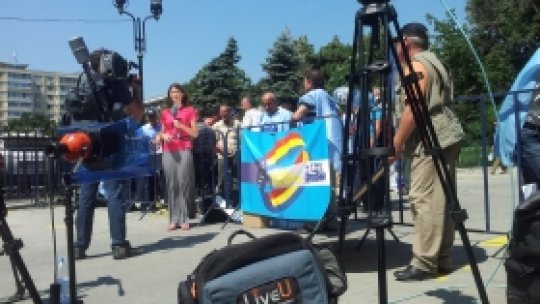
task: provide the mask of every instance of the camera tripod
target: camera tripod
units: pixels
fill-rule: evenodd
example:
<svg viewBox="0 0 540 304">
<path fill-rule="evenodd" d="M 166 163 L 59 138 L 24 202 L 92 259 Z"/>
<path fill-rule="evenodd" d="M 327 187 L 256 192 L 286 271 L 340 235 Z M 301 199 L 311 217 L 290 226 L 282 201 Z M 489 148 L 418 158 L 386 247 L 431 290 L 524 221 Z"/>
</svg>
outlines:
<svg viewBox="0 0 540 304">
<path fill-rule="evenodd" d="M 25 299 L 25 294 L 27 289 L 34 303 L 41 304 L 42 301 L 31 277 L 19 252 L 19 251 L 23 246 L 23 242 L 19 239 L 14 239 L 13 235 L 6 221 L 7 212 L 7 208 L 3 199 L 3 194 L 0 192 L 0 235 L 2 239 L 4 252 L 9 256 L 15 281 L 16 289 L 16 293 L 7 300 L 10 303 Z"/>
<path fill-rule="evenodd" d="M 345 200 L 343 193 L 346 187 L 346 193 L 352 193 L 355 169 L 360 162 L 362 166 L 362 176 L 367 177 L 372 176 L 375 170 L 374 164 L 376 159 L 383 171 L 382 191 L 374 192 L 372 179 L 367 179 L 367 192 L 369 205 L 372 206 L 377 195 L 383 195 L 383 207 L 381 211 L 368 218 L 368 229 L 375 228 L 378 254 L 379 303 L 387 303 L 386 258 L 384 242 L 384 230 L 392 226 L 391 210 L 389 204 L 389 166 L 388 157 L 394 155 L 393 141 L 387 120 L 392 119 L 391 94 L 393 82 L 390 80 L 392 73 L 391 57 L 398 58 L 389 26 L 394 25 L 395 38 L 401 44 L 401 48 L 406 49 L 397 19 L 397 13 L 388 0 L 358 0 L 364 5 L 356 14 L 349 82 L 349 87 L 345 123 L 345 131 L 350 129 L 354 88 L 359 86 L 362 106 L 358 112 L 357 130 L 363 130 L 363 136 L 355 134 L 353 150 L 351 154 L 344 153 L 345 164 L 342 168 L 342 175 L 346 179 L 340 184 L 339 197 L 339 208 L 341 219 L 339 235 L 339 250 L 342 251 L 345 234 L 346 222 L 350 214 L 356 207 L 350 194 Z M 429 114 L 428 108 L 419 83 L 420 76 L 414 72 L 405 76 L 404 70 L 399 64 L 395 64 L 415 122 L 417 132 L 424 148 L 431 155 L 438 177 L 441 182 L 446 200 L 446 206 L 461 237 L 482 303 L 489 303 L 486 293 L 464 224 L 467 217 L 466 211 L 460 208 L 457 196 L 454 181 L 450 173 Z M 382 127 L 380 144 L 372 145 L 370 141 L 371 137 L 370 126 L 372 122 L 368 101 L 369 97 L 368 89 L 377 80 L 384 90 L 382 96 Z M 371 31 L 368 49 L 364 45 L 364 27 L 369 27 Z M 413 71 L 411 57 L 404 51 L 406 69 Z M 348 132 L 344 132 L 343 151 L 347 151 Z"/>
<path fill-rule="evenodd" d="M 76 187 L 72 183 L 71 172 L 63 174 L 63 184 L 64 188 L 62 191 L 64 192 L 63 203 L 65 207 L 65 216 L 64 221 L 66 226 L 67 242 L 67 261 L 69 282 L 68 286 L 69 290 L 69 298 L 71 304 L 83 304 L 82 300 L 77 298 L 75 262 L 74 249 L 74 237 L 73 196 Z M 57 266 L 55 263 L 55 282 L 50 285 L 50 303 L 53 304 L 60 303 L 60 286 L 57 279 Z"/>
</svg>

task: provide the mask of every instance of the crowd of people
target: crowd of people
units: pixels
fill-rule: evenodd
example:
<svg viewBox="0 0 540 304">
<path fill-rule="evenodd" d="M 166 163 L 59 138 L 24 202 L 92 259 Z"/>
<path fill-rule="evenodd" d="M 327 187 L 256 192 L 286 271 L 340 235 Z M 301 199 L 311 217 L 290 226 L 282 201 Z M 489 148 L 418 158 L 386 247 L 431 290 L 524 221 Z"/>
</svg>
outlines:
<svg viewBox="0 0 540 304">
<path fill-rule="evenodd" d="M 339 117 L 339 108 L 332 97 L 323 89 L 324 82 L 322 74 L 316 70 L 310 70 L 304 76 L 304 94 L 300 97 L 297 111 L 291 112 L 289 103 L 282 104 L 272 91 L 264 92 L 260 97 L 260 106 L 256 106 L 250 96 L 243 97 L 238 104 L 243 113 L 239 113 L 232 105 L 225 103 L 220 105 L 215 113 L 205 113 L 201 116 L 198 110 L 194 107 L 188 93 L 182 85 L 174 83 L 169 86 L 165 105 L 160 109 L 147 109 L 144 113 L 145 122 L 137 131 L 137 136 L 147 138 L 157 159 L 161 164 L 159 172 L 155 176 L 148 178 L 139 178 L 135 184 L 136 199 L 148 202 L 162 196 L 169 212 L 167 231 L 179 230 L 190 231 L 190 219 L 194 218 L 196 212 L 203 213 L 206 206 L 195 204 L 196 196 L 202 197 L 204 192 L 211 192 L 213 197 L 220 196 L 226 198 L 226 207 L 238 208 L 238 170 L 239 130 L 248 130 L 266 132 L 280 132 L 296 126 L 297 122 L 308 123 L 317 117 L 324 117 L 326 122 L 332 173 L 339 173 L 341 160 L 342 123 Z M 113 255 L 114 259 L 122 259 L 137 254 L 126 238 L 125 213 L 133 203 L 129 201 L 131 196 L 132 186 L 129 180 L 116 180 L 82 185 L 79 190 L 78 209 L 76 221 L 77 235 L 75 243 L 75 259 L 84 259 L 90 243 L 96 194 L 101 189 L 108 206 Z M 142 105 L 141 101 L 134 93 L 132 103 Z M 205 170 L 195 170 L 195 164 L 204 166 Z M 141 121 L 142 113 L 138 110 L 136 120 Z"/>
<path fill-rule="evenodd" d="M 148 124 L 141 128 L 141 134 L 148 137 L 162 156 L 162 168 L 164 181 L 163 194 L 169 213 L 167 230 L 190 230 L 190 220 L 196 211 L 201 212 L 205 209 L 195 203 L 197 194 L 206 191 L 226 198 L 226 206 L 236 208 L 239 200 L 238 185 L 238 154 L 240 146 L 240 130 L 267 132 L 286 131 L 300 124 L 308 124 L 315 119 L 323 119 L 325 123 L 331 175 L 331 186 L 337 189 L 341 180 L 344 132 L 343 113 L 335 99 L 325 90 L 323 74 L 317 70 L 307 70 L 303 79 L 303 91 L 294 110 L 288 104 L 282 104 L 273 92 L 264 92 L 260 97 L 260 106 L 255 105 L 254 98 L 245 96 L 235 105 L 224 103 L 217 108 L 216 113 L 200 113 L 193 105 L 188 93 L 182 85 L 174 83 L 169 86 L 167 93 L 167 104 L 158 112 L 146 111 Z M 389 135 L 394 151 L 389 157 L 389 164 L 407 158 L 410 163 L 410 176 L 408 188 L 415 233 L 410 264 L 394 273 L 397 281 L 414 281 L 432 278 L 439 272 L 451 272 L 452 266 L 450 250 L 453 246 L 455 226 L 447 207 L 447 200 L 430 151 L 425 151 L 410 103 L 403 89 L 399 90 L 394 125 L 381 114 L 381 100 L 385 94 L 381 94 L 381 88 L 374 88 L 371 94 L 373 100 L 369 116 L 372 123 L 370 130 L 370 146 L 376 146 L 385 123 L 392 124 L 388 129 L 396 129 Z M 452 84 L 447 70 L 437 57 L 429 51 L 429 36 L 425 26 L 418 23 L 409 23 L 402 28 L 403 40 L 395 44 L 400 63 L 404 64 L 407 57 L 412 59 L 412 70 L 405 66 L 404 74 L 417 74 L 419 87 L 425 99 L 433 125 L 452 179 L 455 184 L 456 164 L 464 135 L 462 127 L 451 109 L 452 95 Z M 127 187 L 124 181 L 106 182 L 111 235 L 114 259 L 120 259 L 135 254 L 126 238 L 125 213 Z M 97 189 L 97 184 L 81 186 L 77 219 L 76 258 L 83 259 L 90 242 L 93 212 L 91 200 Z M 335 199 L 332 198 L 325 216 L 336 219 L 338 213 Z M 526 178 L 531 179 L 532 171 L 525 170 Z M 243 111 L 243 115 L 235 110 L 236 105 Z M 352 136 L 356 131 L 351 128 L 348 132 Z M 214 184 L 207 181 L 216 179 Z"/>
</svg>

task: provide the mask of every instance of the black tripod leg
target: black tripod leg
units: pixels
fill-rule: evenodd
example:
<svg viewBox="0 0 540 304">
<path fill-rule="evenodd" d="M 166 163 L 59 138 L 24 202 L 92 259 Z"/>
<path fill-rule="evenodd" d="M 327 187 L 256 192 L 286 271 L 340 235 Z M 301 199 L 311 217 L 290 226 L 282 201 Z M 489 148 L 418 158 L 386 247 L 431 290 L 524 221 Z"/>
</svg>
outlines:
<svg viewBox="0 0 540 304">
<path fill-rule="evenodd" d="M 328 215 L 324 215 L 317 223 L 313 229 L 310 233 L 308 237 L 309 240 L 312 240 L 314 236 L 326 222 L 327 220 L 328 222 Z M 340 236 L 342 231 L 343 230 L 340 230 Z M 343 232 L 344 234 L 344 231 Z"/>
<path fill-rule="evenodd" d="M 72 304 L 79 303 L 83 302 L 77 298 L 76 280 L 76 275 L 74 253 L 74 219 L 73 214 L 74 212 L 72 202 L 74 188 L 70 185 L 69 181 L 69 177 L 65 177 L 67 187 L 65 197 L 65 217 L 64 221 L 66 226 L 67 242 L 67 254 L 69 269 L 69 291 L 71 302 Z"/>
<path fill-rule="evenodd" d="M 339 234 L 338 249 L 338 253 L 341 254 L 343 250 L 344 246 L 345 233 L 348 217 L 345 212 L 341 217 Z"/>
<path fill-rule="evenodd" d="M 508 248 L 508 243 L 507 243 L 503 245 L 492 254 L 491 257 L 496 258 L 500 253 L 504 251 L 506 253 L 507 253 L 506 251 Z M 507 232 L 507 237 L 509 243 L 511 237 L 509 232 L 508 234 Z"/>
<path fill-rule="evenodd" d="M 384 227 L 376 227 L 376 235 L 378 251 L 378 277 L 379 285 L 378 283 L 379 289 L 379 303 L 384 304 L 388 303 L 387 287 L 386 272 L 386 259 L 385 248 Z"/>
<path fill-rule="evenodd" d="M 235 207 L 233 211 L 230 215 L 226 213 L 227 215 L 227 219 L 223 225 L 222 225 L 221 229 L 223 229 L 228 225 L 231 220 L 233 220 L 232 216 L 237 212 L 239 211 L 239 207 Z"/>
<path fill-rule="evenodd" d="M 499 248 L 496 252 L 491 255 L 491 257 L 495 258 L 502 252 L 508 248 L 508 246 L 509 245 L 505 244 Z"/>
<path fill-rule="evenodd" d="M 400 242 L 399 238 L 396 235 L 391 228 L 389 228 L 387 229 L 390 234 L 396 242 Z"/>
<path fill-rule="evenodd" d="M 456 228 L 459 232 L 465 249 L 468 257 L 469 258 L 469 262 L 473 275 L 479 294 L 482 303 L 489 303 L 486 291 L 484 286 L 482 280 L 479 270 L 472 248 L 465 226 L 462 222 L 456 223 Z"/>
<path fill-rule="evenodd" d="M 363 244 L 363 243 L 367 237 L 367 236 L 369 233 L 371 229 L 371 227 L 368 227 L 365 232 L 364 234 L 357 245 L 355 249 L 358 250 L 360 249 Z"/>
<path fill-rule="evenodd" d="M 4 247 L 5 251 L 10 257 L 12 263 L 17 271 L 14 271 L 14 273 L 18 272 L 21 277 L 25 287 L 27 288 L 34 303 L 41 304 L 42 301 L 29 273 L 19 252 L 19 250 L 22 246 L 22 242 L 19 240 L 15 240 L 3 215 L 0 219 L 0 235 L 4 243 Z M 17 280 L 18 276 L 15 276 L 16 281 Z"/>
<path fill-rule="evenodd" d="M 24 299 L 25 297 L 25 289 L 23 285 L 19 276 L 15 262 L 10 255 L 10 260 L 14 278 L 15 282 L 16 290 L 15 294 L 9 298 L 9 301 L 19 301 Z"/>
</svg>

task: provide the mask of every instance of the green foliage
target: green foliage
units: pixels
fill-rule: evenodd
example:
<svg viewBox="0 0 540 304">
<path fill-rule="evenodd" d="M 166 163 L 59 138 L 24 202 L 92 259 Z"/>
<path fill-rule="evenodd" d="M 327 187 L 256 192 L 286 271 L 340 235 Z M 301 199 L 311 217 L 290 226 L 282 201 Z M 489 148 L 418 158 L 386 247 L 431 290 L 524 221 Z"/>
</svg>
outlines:
<svg viewBox="0 0 540 304">
<path fill-rule="evenodd" d="M 476 95 L 487 91 L 482 78 L 479 67 L 473 55 L 468 47 L 465 39 L 459 31 L 454 25 L 452 20 L 448 18 L 440 21 L 431 15 L 427 15 L 427 20 L 434 28 L 437 34 L 431 42 L 430 50 L 437 54 L 440 59 L 446 66 L 451 74 L 454 84 L 454 96 L 469 95 Z M 470 35 L 469 29 L 464 26 L 464 31 Z"/>
<path fill-rule="evenodd" d="M 466 8 L 474 37 L 474 42 L 481 56 L 485 61 L 495 91 L 508 91 L 515 76 L 540 45 L 540 5 L 537 0 L 516 0 L 512 1 L 498 0 L 469 0 Z"/>
<path fill-rule="evenodd" d="M 517 74 L 534 52 L 540 45 L 540 6 L 537 1 L 531 0 L 506 1 L 501 0 L 469 0 L 466 8 L 468 15 L 469 23 L 463 26 L 465 33 L 469 36 L 485 67 L 492 91 L 497 92 L 508 91 Z M 454 96 L 475 95 L 483 95 L 488 93 L 479 67 L 460 32 L 455 27 L 451 19 L 439 20 L 428 14 L 427 19 L 429 23 L 433 25 L 437 34 L 432 43 L 431 49 L 437 54 L 450 70 L 454 81 Z M 486 118 L 487 136 L 489 144 L 493 135 L 492 123 L 495 119 L 495 113 L 491 106 L 487 105 L 487 117 L 482 117 L 479 104 L 480 100 L 462 102 L 454 107 L 463 125 L 465 132 L 465 145 L 479 145 L 481 137 L 481 120 Z M 495 103 L 500 104 L 500 99 Z"/>
<path fill-rule="evenodd" d="M 337 36 L 334 36 L 332 40 L 325 46 L 321 47 L 317 55 L 317 65 L 325 77 L 326 81 L 326 87 L 328 91 L 332 91 L 337 87 L 347 84 L 346 76 L 350 71 L 350 59 L 352 51 L 352 47 L 341 42 Z"/>
<path fill-rule="evenodd" d="M 273 46 L 269 51 L 268 56 L 262 66 L 263 70 L 267 73 L 266 77 L 262 79 L 258 85 L 260 91 L 271 91 L 280 99 L 295 99 L 299 97 L 298 93 L 302 79 L 300 70 L 302 62 L 300 54 L 295 48 L 295 42 L 289 30 L 285 29 L 277 39 Z M 304 48 L 309 48 L 309 44 L 305 41 L 296 43 L 297 49 L 302 43 Z M 304 60 L 310 59 L 305 57 Z M 308 63 L 305 60 L 304 64 Z"/>
<path fill-rule="evenodd" d="M 472 95 L 477 95 L 488 91 L 485 87 L 479 67 L 468 47 L 466 41 L 460 32 L 454 25 L 452 19 L 439 20 L 428 14 L 427 19 L 438 34 L 431 42 L 430 50 L 435 52 L 448 69 L 453 80 L 455 96 Z M 462 123 L 465 133 L 464 145 L 470 145 L 474 143 L 479 139 L 481 134 L 480 121 L 480 108 L 478 100 L 468 100 L 455 105 L 454 110 Z M 464 26 L 464 31 L 470 34 L 468 28 Z"/>
<path fill-rule="evenodd" d="M 480 146 L 464 146 L 466 147 L 462 147 L 457 163 L 457 167 L 462 168 L 477 167 L 482 165 L 482 147 Z"/>
<path fill-rule="evenodd" d="M 2 128 L 4 131 L 11 132 L 33 132 L 37 131 L 47 135 L 53 134 L 57 127 L 56 122 L 49 118 L 48 116 L 41 113 L 23 113 L 19 119 L 12 119 L 8 121 L 7 125 Z"/>
<path fill-rule="evenodd" d="M 225 103 L 233 106 L 237 105 L 244 91 L 249 90 L 251 81 L 244 71 L 236 66 L 241 57 L 238 53 L 237 41 L 233 38 L 230 38 L 224 51 L 218 57 L 214 58 L 199 71 L 195 77 L 186 84 L 186 88 L 191 95 L 192 99 L 201 112 L 208 113 L 215 110 L 220 104 Z"/>
<path fill-rule="evenodd" d="M 314 47 L 309 41 L 307 35 L 302 35 L 293 41 L 293 49 L 298 55 L 300 59 L 299 71 L 305 71 L 312 68 L 316 63 L 316 56 L 315 52 Z"/>
</svg>

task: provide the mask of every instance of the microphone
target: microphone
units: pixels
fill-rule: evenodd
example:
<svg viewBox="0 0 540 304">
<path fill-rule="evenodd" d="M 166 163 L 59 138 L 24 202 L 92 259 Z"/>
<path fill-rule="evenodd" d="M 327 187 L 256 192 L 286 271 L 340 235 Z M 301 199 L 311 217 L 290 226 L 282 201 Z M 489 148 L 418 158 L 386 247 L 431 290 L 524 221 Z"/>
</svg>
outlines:
<svg viewBox="0 0 540 304">
<path fill-rule="evenodd" d="M 174 120 L 178 120 L 177 119 L 176 115 L 177 117 L 178 107 L 177 109 L 176 105 L 173 105 L 171 108 L 171 113 L 173 117 Z"/>
<path fill-rule="evenodd" d="M 77 36 L 79 37 L 75 37 L 69 41 L 69 45 L 72 51 L 72 52 L 76 59 L 79 64 L 86 65 L 90 62 L 90 57 L 91 57 L 87 47 L 83 39 L 84 38 Z"/>
</svg>

